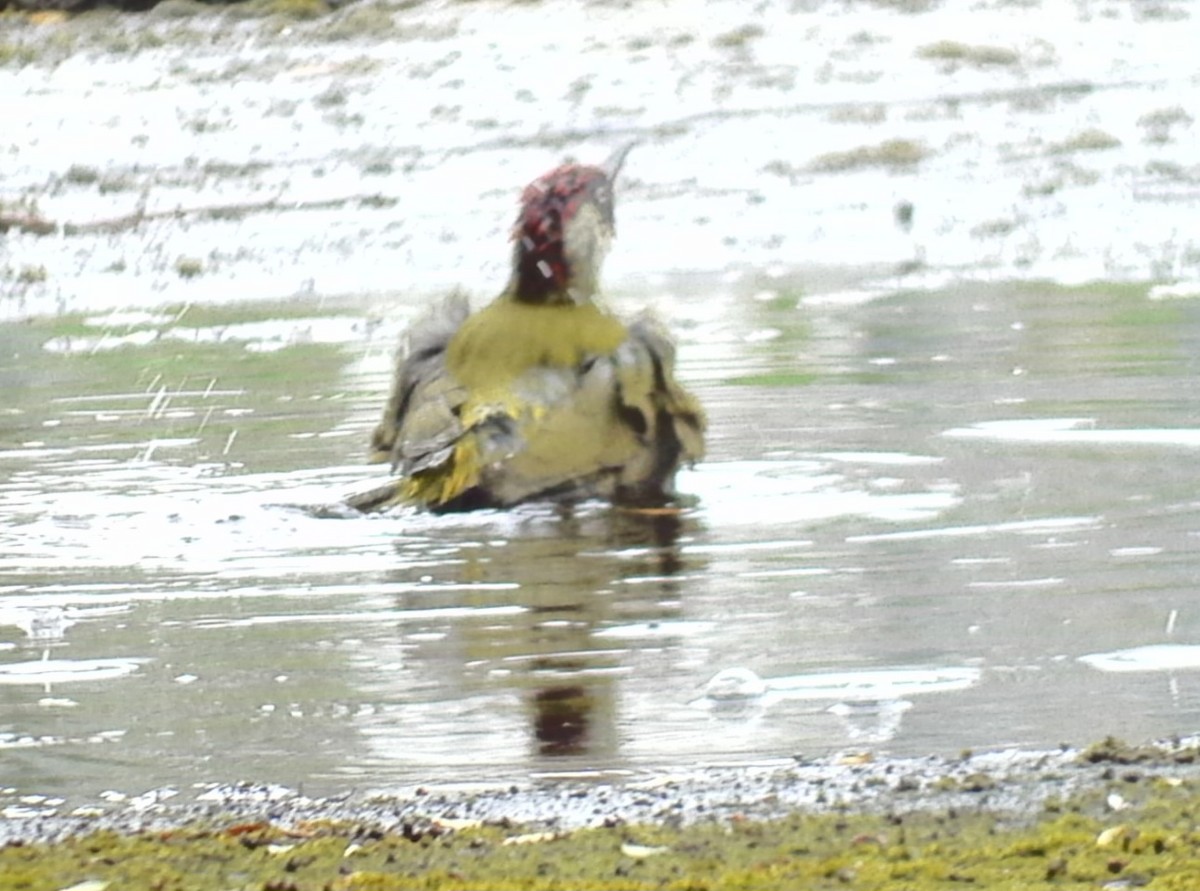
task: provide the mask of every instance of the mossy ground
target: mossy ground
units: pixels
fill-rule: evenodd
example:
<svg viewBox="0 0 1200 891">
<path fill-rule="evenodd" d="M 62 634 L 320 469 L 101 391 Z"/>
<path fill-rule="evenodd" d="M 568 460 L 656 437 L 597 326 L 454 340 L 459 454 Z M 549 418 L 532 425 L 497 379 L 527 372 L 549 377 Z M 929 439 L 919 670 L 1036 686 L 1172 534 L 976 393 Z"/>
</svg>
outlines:
<svg viewBox="0 0 1200 891">
<path fill-rule="evenodd" d="M 1200 886 L 1200 834 L 1194 820 L 1200 793 L 1195 782 L 1157 779 L 1136 783 L 1117 777 L 1121 792 L 1106 790 L 1049 806 L 1034 820 L 980 810 L 969 813 L 936 807 L 908 814 L 797 814 L 769 821 L 729 819 L 678 828 L 620 825 L 563 833 L 530 833 L 511 825 L 456 825 L 453 821 L 409 823 L 387 830 L 362 825 L 317 821 L 286 827 L 260 821 L 218 828 L 196 826 L 128 835 L 101 832 L 52 844 L 16 844 L 0 849 L 0 873 L 11 891 L 55 891 L 72 886 L 159 889 L 458 889 L 708 889 L 777 888 L 932 889 L 974 887 L 991 889 L 1124 887 L 1189 890 Z"/>
</svg>

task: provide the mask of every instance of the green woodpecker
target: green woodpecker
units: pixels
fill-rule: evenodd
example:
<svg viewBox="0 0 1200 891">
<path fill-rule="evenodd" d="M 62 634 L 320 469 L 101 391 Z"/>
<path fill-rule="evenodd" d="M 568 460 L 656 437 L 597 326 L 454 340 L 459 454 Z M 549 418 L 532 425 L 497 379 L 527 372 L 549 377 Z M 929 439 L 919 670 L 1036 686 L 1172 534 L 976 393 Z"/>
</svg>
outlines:
<svg viewBox="0 0 1200 891">
<path fill-rule="evenodd" d="M 525 188 L 513 233 L 513 271 L 506 288 L 489 305 L 472 314 L 464 296 L 454 294 L 411 327 L 401 350 L 389 400 L 371 440 L 371 460 L 390 463 L 400 479 L 350 500 L 358 509 L 371 510 L 403 503 L 444 511 L 507 507 L 530 500 L 575 501 L 597 497 L 635 506 L 659 506 L 671 501 L 676 469 L 703 456 L 704 415 L 698 403 L 674 378 L 674 346 L 663 328 L 647 313 L 627 324 L 596 304 L 601 265 L 614 233 L 613 184 L 628 147 L 599 167 L 564 163 Z"/>
</svg>

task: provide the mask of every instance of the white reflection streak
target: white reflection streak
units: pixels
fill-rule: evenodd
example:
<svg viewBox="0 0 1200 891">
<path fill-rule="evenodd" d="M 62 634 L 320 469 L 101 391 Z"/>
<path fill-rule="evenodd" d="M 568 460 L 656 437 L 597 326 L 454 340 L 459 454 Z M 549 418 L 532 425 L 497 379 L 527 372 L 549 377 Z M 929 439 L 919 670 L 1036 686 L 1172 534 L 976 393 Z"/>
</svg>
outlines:
<svg viewBox="0 0 1200 891">
<path fill-rule="evenodd" d="M 197 436 L 202 433 L 210 419 L 215 409 L 215 406 L 209 406 L 205 413 L 199 426 L 196 432 Z M 207 392 L 206 390 L 205 399 L 207 396 Z"/>
<path fill-rule="evenodd" d="M 146 419 L 153 419 L 156 415 L 159 409 L 165 404 L 167 387 L 164 383 L 159 389 L 153 398 L 145 413 Z"/>
<path fill-rule="evenodd" d="M 527 612 L 527 608 L 519 606 L 499 606 L 495 607 L 462 607 L 404 610 L 361 611 L 342 613 L 291 614 L 257 616 L 234 620 L 213 619 L 194 623 L 193 627 L 204 629 L 225 629 L 287 624 L 361 623 L 401 622 L 442 618 L 496 617 L 518 615 Z"/>
<path fill-rule="evenodd" d="M 109 333 L 106 329 L 102 334 L 100 338 L 96 341 L 89 353 L 89 355 L 96 355 L 101 349 L 109 338 Z"/>
<path fill-rule="evenodd" d="M 988 589 L 1013 589 L 1054 587 L 1064 583 L 1065 579 L 1058 577 L 993 581 L 971 581 L 967 583 L 967 588 Z"/>
<path fill-rule="evenodd" d="M 913 540 L 947 537 L 967 537 L 1009 532 L 1025 533 L 1049 531 L 1059 531 L 1092 528 L 1099 523 L 1099 517 L 1061 517 L 966 526 L 950 527 L 848 536 L 846 542 L 863 542 Z"/>
<path fill-rule="evenodd" d="M 1089 654 L 1078 657 L 1078 661 L 1098 670 L 1117 673 L 1192 670 L 1200 669 L 1200 645 L 1190 644 L 1154 644 L 1115 651 Z"/>
<path fill-rule="evenodd" d="M 0 665 L 0 685 L 17 685 L 28 684 L 41 685 L 45 693 L 51 693 L 51 684 L 79 681 L 107 680 L 122 677 L 133 673 L 150 659 L 138 657 L 123 657 L 74 660 L 62 659 L 50 659 L 48 649 L 41 659 Z"/>
<path fill-rule="evenodd" d="M 1097 429 L 1095 419 L 1083 418 L 1053 418 L 1049 419 L 1019 419 L 985 422 L 963 428 L 952 428 L 942 432 L 943 436 L 962 439 L 985 439 L 993 441 L 1039 444 L 1147 445 L 1200 447 L 1200 428 L 1153 428 Z"/>
</svg>

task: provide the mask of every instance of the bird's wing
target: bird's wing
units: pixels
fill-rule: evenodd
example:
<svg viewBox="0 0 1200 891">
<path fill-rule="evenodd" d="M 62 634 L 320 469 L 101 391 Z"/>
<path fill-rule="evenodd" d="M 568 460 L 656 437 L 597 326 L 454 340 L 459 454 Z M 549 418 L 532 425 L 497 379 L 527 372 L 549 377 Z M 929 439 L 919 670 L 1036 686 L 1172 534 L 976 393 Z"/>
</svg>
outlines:
<svg viewBox="0 0 1200 891">
<path fill-rule="evenodd" d="M 496 504 L 509 505 L 536 498 L 560 498 L 574 500 L 589 497 L 609 497 L 622 467 L 638 450 L 637 436 L 614 415 L 615 375 L 612 357 L 590 357 L 579 366 L 532 368 L 514 382 L 508 406 L 492 405 L 489 421 L 472 429 L 484 467 L 481 482 Z"/>
<path fill-rule="evenodd" d="M 381 486 L 349 497 L 346 504 L 364 512 L 377 511 L 414 500 L 436 500 L 436 496 L 422 497 L 410 489 L 411 474 L 436 468 L 448 462 L 465 429 L 459 415 L 468 392 L 446 371 L 447 346 L 470 313 L 467 297 L 456 291 L 413 323 L 406 333 L 400 349 L 390 392 L 382 417 L 371 435 L 369 461 L 373 463 L 391 463 L 393 472 L 400 470 L 405 479 L 393 479 Z M 438 478 L 438 473 L 423 475 Z"/>
<path fill-rule="evenodd" d="M 412 325 L 406 335 L 382 418 L 372 434 L 370 460 L 375 463 L 390 462 L 394 470 L 401 469 L 405 474 L 434 465 L 445 458 L 445 453 L 462 434 L 463 427 L 457 413 L 466 396 L 465 390 L 446 372 L 446 350 L 450 341 L 469 314 L 469 303 L 463 294 L 455 292 Z"/>
<path fill-rule="evenodd" d="M 493 386 L 464 387 L 447 369 L 447 347 L 469 313 L 464 299 L 452 297 L 439 310 L 412 326 L 385 413 L 372 441 L 377 460 L 391 460 L 405 478 L 350 501 L 357 508 L 370 511 L 402 502 L 418 502 L 436 509 L 457 509 L 463 506 L 509 506 L 535 498 L 575 499 L 597 497 L 639 503 L 660 502 L 670 497 L 677 467 L 702 458 L 705 420 L 698 403 L 674 378 L 675 348 L 662 325 L 648 313 L 637 319 L 614 352 L 582 355 L 577 364 L 537 364 L 512 378 L 502 374 Z"/>
<path fill-rule="evenodd" d="M 522 409 L 509 415 L 510 424 L 492 426 L 482 440 L 483 465 L 497 467 L 496 473 L 484 471 L 482 480 L 498 503 L 510 504 L 536 497 L 602 497 L 624 502 L 661 502 L 671 497 L 675 473 L 682 463 L 691 463 L 703 457 L 704 416 L 697 402 L 674 378 L 674 348 L 664 329 L 652 316 L 644 315 L 630 327 L 628 337 L 612 355 L 589 358 L 574 368 L 533 368 L 516 382 L 513 403 Z"/>
<path fill-rule="evenodd" d="M 617 413 L 626 425 L 638 433 L 641 448 L 622 472 L 618 498 L 635 502 L 660 500 L 671 495 L 675 473 L 682 464 L 691 464 L 703 458 L 706 420 L 699 402 L 675 378 L 675 347 L 665 328 L 654 315 L 646 311 L 629 326 L 629 337 L 615 356 Z"/>
</svg>

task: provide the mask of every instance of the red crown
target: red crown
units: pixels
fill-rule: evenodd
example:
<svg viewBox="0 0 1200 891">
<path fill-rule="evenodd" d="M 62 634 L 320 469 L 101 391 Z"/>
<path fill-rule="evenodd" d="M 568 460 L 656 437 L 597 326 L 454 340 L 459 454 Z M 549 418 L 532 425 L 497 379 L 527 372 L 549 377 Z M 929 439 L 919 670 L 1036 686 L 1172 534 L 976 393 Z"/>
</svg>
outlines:
<svg viewBox="0 0 1200 891">
<path fill-rule="evenodd" d="M 522 204 L 513 233 L 514 240 L 518 242 L 517 252 L 518 270 L 525 287 L 544 292 L 561 290 L 567 286 L 570 272 L 563 250 L 564 225 L 574 217 L 582 203 L 594 192 L 596 186 L 607 181 L 607 174 L 599 167 L 565 164 L 539 178 L 526 187 L 522 195 Z"/>
</svg>

